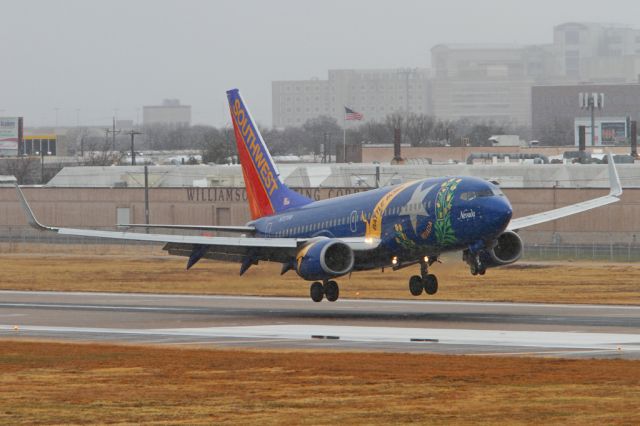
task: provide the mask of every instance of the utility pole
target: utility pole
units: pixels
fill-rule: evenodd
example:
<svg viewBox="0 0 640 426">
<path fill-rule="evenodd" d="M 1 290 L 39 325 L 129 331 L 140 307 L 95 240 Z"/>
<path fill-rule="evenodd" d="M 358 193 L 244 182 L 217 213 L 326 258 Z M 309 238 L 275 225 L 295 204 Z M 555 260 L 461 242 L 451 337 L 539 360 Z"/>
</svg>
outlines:
<svg viewBox="0 0 640 426">
<path fill-rule="evenodd" d="M 327 153 L 328 149 L 327 140 L 327 132 L 323 132 L 323 136 L 322 153 L 322 163 L 327 163 Z"/>
<path fill-rule="evenodd" d="M 136 165 L 136 160 L 134 146 L 134 139 L 135 135 L 139 135 L 144 133 L 136 131 L 135 130 L 131 130 L 131 131 L 125 133 L 130 135 L 131 137 L 131 163 L 132 165 Z"/>
<path fill-rule="evenodd" d="M 145 212 L 145 224 L 149 225 L 149 197 L 148 188 L 149 190 L 148 183 L 148 166 L 144 165 L 144 184 L 145 188 L 144 192 Z M 149 233 L 149 229 L 150 228 L 146 227 L 146 233 Z"/>
<path fill-rule="evenodd" d="M 40 176 L 41 184 L 44 185 L 44 148 L 42 145 L 42 141 L 41 143 L 40 149 L 41 163 L 41 170 Z"/>
<path fill-rule="evenodd" d="M 120 130 L 117 130 L 116 132 L 116 120 L 115 116 L 113 116 L 112 125 L 112 130 L 108 130 L 106 131 L 112 133 L 112 151 L 116 152 L 116 134 L 120 134 Z"/>
</svg>

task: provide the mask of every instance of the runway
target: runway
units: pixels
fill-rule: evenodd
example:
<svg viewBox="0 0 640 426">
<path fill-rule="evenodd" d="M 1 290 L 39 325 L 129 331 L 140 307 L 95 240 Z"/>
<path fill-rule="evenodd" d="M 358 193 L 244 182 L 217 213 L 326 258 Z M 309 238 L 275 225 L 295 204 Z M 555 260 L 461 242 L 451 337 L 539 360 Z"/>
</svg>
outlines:
<svg viewBox="0 0 640 426">
<path fill-rule="evenodd" d="M 314 303 L 307 298 L 293 298 L 98 293 L 34 292 L 0 291 L 0 338 L 117 342 L 148 344 L 255 348 L 297 348 L 319 350 L 353 350 L 486 355 L 518 355 L 615 358 L 640 359 L 640 307 L 632 306 L 454 302 L 415 300 L 341 300 L 335 303 Z"/>
</svg>

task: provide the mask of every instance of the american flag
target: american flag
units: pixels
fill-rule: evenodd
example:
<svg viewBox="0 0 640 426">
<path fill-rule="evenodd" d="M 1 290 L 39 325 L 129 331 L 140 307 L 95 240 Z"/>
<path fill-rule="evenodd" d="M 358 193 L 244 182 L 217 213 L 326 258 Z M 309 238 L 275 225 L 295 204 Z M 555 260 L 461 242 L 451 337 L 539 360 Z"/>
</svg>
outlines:
<svg viewBox="0 0 640 426">
<path fill-rule="evenodd" d="M 364 115 L 351 109 L 345 106 L 345 120 L 362 120 Z"/>
</svg>

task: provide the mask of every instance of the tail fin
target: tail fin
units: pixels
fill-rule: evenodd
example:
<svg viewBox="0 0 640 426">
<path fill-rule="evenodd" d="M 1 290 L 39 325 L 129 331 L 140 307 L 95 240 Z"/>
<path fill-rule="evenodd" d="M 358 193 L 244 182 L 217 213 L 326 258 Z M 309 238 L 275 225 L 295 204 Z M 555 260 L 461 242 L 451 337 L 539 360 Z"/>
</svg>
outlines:
<svg viewBox="0 0 640 426">
<path fill-rule="evenodd" d="M 237 146 L 247 192 L 252 218 L 254 219 L 282 212 L 288 209 L 300 207 L 313 201 L 286 187 L 280 178 L 278 170 L 250 113 L 237 89 L 227 90 L 227 95 L 234 129 Z"/>
</svg>

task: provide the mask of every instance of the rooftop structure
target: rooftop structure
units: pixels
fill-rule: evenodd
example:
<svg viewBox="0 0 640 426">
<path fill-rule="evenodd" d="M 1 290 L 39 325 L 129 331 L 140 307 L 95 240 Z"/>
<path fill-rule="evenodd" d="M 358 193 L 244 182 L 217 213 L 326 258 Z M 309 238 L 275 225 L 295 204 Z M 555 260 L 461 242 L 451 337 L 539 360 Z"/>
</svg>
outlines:
<svg viewBox="0 0 640 426">
<path fill-rule="evenodd" d="M 191 106 L 185 105 L 181 105 L 179 99 L 165 99 L 161 105 L 143 106 L 143 126 L 156 125 L 164 125 L 174 127 L 188 126 L 191 122 Z"/>
</svg>

